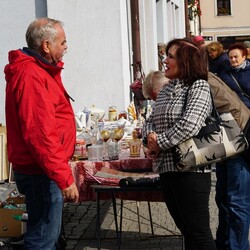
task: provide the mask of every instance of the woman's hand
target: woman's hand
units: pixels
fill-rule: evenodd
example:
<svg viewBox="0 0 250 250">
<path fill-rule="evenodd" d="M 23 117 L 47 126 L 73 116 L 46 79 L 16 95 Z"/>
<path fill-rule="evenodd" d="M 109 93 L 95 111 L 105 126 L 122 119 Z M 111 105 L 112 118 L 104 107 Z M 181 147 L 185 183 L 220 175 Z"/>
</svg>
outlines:
<svg viewBox="0 0 250 250">
<path fill-rule="evenodd" d="M 157 141 L 157 135 L 154 131 L 153 133 L 149 133 L 147 137 L 147 145 L 148 149 L 147 153 L 147 157 L 152 158 L 156 158 L 158 155 L 161 149 L 158 144 Z"/>
<path fill-rule="evenodd" d="M 156 159 L 159 153 L 158 151 L 158 153 L 149 149 L 147 149 L 146 153 L 146 157 L 150 159 Z"/>
</svg>

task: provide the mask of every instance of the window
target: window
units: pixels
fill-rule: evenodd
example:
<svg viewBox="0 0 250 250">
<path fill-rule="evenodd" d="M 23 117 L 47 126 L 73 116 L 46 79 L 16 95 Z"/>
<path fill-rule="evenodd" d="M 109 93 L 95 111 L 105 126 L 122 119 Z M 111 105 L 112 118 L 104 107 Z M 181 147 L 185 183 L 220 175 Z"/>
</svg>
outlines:
<svg viewBox="0 0 250 250">
<path fill-rule="evenodd" d="M 218 16 L 222 16 L 231 15 L 231 0 L 216 0 L 217 2 L 217 14 Z"/>
</svg>

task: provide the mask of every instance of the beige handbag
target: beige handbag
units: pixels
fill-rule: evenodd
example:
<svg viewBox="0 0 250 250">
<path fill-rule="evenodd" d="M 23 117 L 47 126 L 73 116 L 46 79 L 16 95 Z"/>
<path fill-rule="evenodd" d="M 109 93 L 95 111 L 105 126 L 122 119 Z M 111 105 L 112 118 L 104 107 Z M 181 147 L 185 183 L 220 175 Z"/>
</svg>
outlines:
<svg viewBox="0 0 250 250">
<path fill-rule="evenodd" d="M 240 128 L 230 112 L 219 115 L 213 103 L 213 111 L 212 116 L 206 119 L 206 126 L 202 127 L 199 134 L 185 141 L 177 146 L 173 150 L 174 156 L 177 168 L 181 171 L 187 171 L 214 163 L 219 162 L 224 160 L 235 156 L 240 153 L 244 151 L 249 147 L 248 142 Z"/>
</svg>

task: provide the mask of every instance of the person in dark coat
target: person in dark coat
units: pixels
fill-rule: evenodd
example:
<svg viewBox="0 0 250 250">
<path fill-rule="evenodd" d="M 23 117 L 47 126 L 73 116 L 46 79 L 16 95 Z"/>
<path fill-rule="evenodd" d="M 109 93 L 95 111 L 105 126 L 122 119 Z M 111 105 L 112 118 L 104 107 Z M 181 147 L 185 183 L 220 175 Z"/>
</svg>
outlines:
<svg viewBox="0 0 250 250">
<path fill-rule="evenodd" d="M 222 44 L 216 41 L 214 42 L 212 42 L 206 46 L 207 52 L 208 52 L 209 62 L 209 71 L 219 76 L 220 76 L 220 74 L 224 69 L 225 68 L 230 66 L 230 64 L 228 56 L 226 52 L 224 52 L 224 49 Z"/>
<path fill-rule="evenodd" d="M 250 61 L 246 59 L 247 57 L 247 51 L 243 44 L 232 44 L 228 51 L 228 55 L 230 60 L 230 67 L 225 68 L 220 75 L 220 77 L 231 89 L 235 91 L 248 108 L 250 108 Z"/>
<path fill-rule="evenodd" d="M 219 211 L 219 223 L 216 235 L 217 250 L 233 249 L 249 250 L 249 244 L 248 240 L 250 221 L 250 175 L 249 150 L 242 154 L 219 164 L 217 164 L 216 171 L 217 180 L 216 187 L 216 201 Z M 250 87 L 250 62 L 246 59 L 247 53 L 246 48 L 241 44 L 234 44 L 229 47 L 228 54 L 231 66 L 227 68 L 220 74 L 220 78 L 233 90 L 235 91 L 246 106 L 250 108 Z"/>
</svg>

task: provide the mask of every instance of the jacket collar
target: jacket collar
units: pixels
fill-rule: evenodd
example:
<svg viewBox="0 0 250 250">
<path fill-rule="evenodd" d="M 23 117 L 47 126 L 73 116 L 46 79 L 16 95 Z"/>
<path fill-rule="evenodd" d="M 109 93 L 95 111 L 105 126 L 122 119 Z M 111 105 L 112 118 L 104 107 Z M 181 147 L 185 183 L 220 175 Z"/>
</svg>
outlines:
<svg viewBox="0 0 250 250">
<path fill-rule="evenodd" d="M 46 70 L 49 74 L 54 75 L 58 74 L 63 68 L 64 63 L 62 62 L 60 62 L 56 65 L 50 63 L 41 56 L 32 50 L 26 47 L 25 47 L 22 49 L 23 53 L 24 53 L 34 58 L 40 66 Z"/>
</svg>

